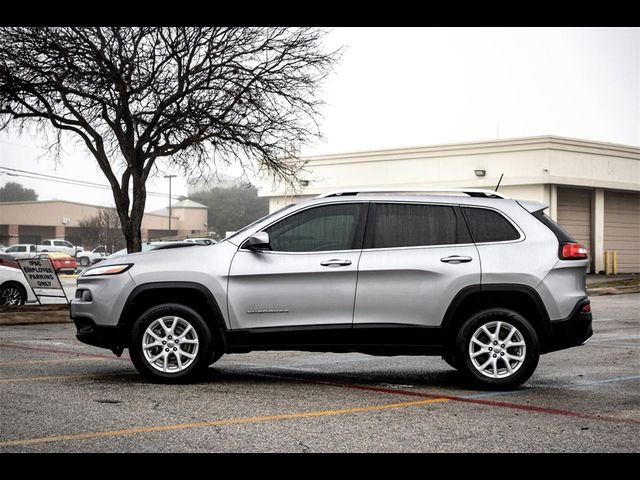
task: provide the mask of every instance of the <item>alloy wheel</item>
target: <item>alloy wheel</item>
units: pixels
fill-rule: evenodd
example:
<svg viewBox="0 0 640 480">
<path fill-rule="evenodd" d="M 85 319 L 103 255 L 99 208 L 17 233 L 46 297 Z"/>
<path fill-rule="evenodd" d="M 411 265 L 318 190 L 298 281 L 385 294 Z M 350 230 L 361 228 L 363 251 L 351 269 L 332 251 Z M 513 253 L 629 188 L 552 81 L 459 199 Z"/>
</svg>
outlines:
<svg viewBox="0 0 640 480">
<path fill-rule="evenodd" d="M 1 299 L 1 305 L 21 305 L 23 302 L 23 295 L 21 290 L 17 287 L 13 286 L 9 286 L 2 290 Z"/>
<path fill-rule="evenodd" d="M 475 331 L 469 342 L 468 351 L 473 367 L 484 376 L 496 379 L 509 377 L 519 370 L 524 363 L 526 354 L 526 343 L 522 334 L 516 327 L 505 321 L 492 321 L 483 325 Z"/>
<path fill-rule="evenodd" d="M 199 340 L 197 332 L 191 324 L 183 318 L 176 316 L 165 316 L 152 321 L 145 331 L 142 340 L 142 349 L 145 359 L 154 369 L 166 373 L 179 373 L 190 367 L 196 358 L 199 347 Z"/>
</svg>

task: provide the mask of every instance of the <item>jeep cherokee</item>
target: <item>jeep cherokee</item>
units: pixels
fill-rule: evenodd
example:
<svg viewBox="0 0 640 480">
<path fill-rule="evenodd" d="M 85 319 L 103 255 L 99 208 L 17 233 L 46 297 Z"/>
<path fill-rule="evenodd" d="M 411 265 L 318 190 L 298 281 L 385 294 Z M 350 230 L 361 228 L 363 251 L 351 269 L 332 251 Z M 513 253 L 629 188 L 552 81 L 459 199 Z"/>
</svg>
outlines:
<svg viewBox="0 0 640 480">
<path fill-rule="evenodd" d="M 220 242 L 206 247 L 149 251 L 106 260 L 82 273 L 70 309 L 79 341 L 110 349 L 119 356 L 126 347 L 139 373 L 157 382 L 190 382 L 224 354 L 266 350 L 295 350 L 333 352 L 361 352 L 374 355 L 438 355 L 481 388 L 512 389 L 524 383 L 536 369 L 540 354 L 583 344 L 592 336 L 590 305 L 585 289 L 588 251 L 544 213 L 545 204 L 510 199 L 491 191 L 467 189 L 463 191 L 395 192 L 334 192 L 295 204 L 262 218 Z"/>
</svg>

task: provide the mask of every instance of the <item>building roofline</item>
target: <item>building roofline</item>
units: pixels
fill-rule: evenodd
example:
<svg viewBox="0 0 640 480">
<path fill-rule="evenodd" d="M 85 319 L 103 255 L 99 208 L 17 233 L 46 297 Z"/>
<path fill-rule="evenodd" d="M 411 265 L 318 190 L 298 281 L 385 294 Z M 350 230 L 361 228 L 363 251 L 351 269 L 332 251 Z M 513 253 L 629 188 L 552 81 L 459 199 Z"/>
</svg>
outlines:
<svg viewBox="0 0 640 480">
<path fill-rule="evenodd" d="M 115 207 L 98 205 L 72 201 L 64 200 L 37 200 L 35 201 L 20 201 L 0 202 L 0 206 L 7 205 L 35 204 L 52 203 L 62 203 L 76 205 L 93 208 L 102 209 L 108 209 L 115 210 Z M 144 212 L 145 217 L 149 215 L 159 217 L 168 218 L 168 215 L 164 215 L 152 212 Z M 172 216 L 172 218 L 177 218 L 179 217 Z M 183 206 L 178 208 L 184 208 Z"/>
<path fill-rule="evenodd" d="M 115 207 L 97 205 L 65 200 L 37 200 L 35 201 L 18 201 L 0 202 L 0 205 L 23 204 L 30 204 L 53 203 L 64 203 L 84 206 L 96 208 L 102 208 L 115 209 Z"/>
<path fill-rule="evenodd" d="M 409 147 L 391 148 L 345 152 L 330 154 L 306 156 L 302 156 L 301 159 L 310 162 L 355 159 L 365 157 L 370 160 L 373 155 L 378 157 L 412 155 L 424 153 L 449 152 L 461 150 L 502 148 L 509 147 L 515 148 L 530 145 L 534 146 L 553 145 L 569 146 L 614 151 L 619 155 L 633 157 L 640 155 L 640 146 L 636 146 L 550 135 L 521 137 L 505 139 L 487 140 L 428 145 Z"/>
</svg>

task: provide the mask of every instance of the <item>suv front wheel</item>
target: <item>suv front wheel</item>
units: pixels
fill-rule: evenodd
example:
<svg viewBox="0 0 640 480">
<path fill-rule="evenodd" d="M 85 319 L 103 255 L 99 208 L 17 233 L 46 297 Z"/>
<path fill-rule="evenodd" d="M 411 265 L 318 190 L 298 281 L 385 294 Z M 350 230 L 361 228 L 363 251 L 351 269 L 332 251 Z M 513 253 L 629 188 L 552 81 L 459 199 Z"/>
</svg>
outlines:
<svg viewBox="0 0 640 480">
<path fill-rule="evenodd" d="M 537 366 L 540 354 L 538 337 L 533 327 L 522 315 L 514 311 L 501 308 L 492 308 L 476 313 L 465 322 L 459 332 L 456 341 L 456 358 L 465 373 L 479 386 L 496 390 L 509 390 L 519 386 L 531 377 Z"/>
<path fill-rule="evenodd" d="M 213 343 L 210 329 L 199 313 L 189 307 L 178 304 L 162 304 L 148 310 L 135 321 L 131 330 L 130 351 L 132 361 L 137 370 L 144 376 L 153 381 L 165 383 L 178 383 L 190 381 L 201 375 L 209 365 L 213 356 Z"/>
</svg>

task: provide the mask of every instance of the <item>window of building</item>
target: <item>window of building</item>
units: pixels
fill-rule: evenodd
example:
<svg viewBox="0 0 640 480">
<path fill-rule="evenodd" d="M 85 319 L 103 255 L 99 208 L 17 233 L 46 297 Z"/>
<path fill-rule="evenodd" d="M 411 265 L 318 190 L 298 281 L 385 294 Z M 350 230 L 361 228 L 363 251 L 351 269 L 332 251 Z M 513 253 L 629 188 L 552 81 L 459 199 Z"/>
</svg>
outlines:
<svg viewBox="0 0 640 480">
<path fill-rule="evenodd" d="M 302 252 L 326 251 L 335 250 L 347 250 L 360 248 L 362 233 L 362 218 L 363 204 L 355 203 L 322 206 L 305 210 L 284 219 L 265 230 L 269 234 L 271 251 Z"/>
<path fill-rule="evenodd" d="M 493 210 L 481 208 L 473 208 L 463 207 L 464 214 L 472 234 L 475 243 L 510 241 L 520 239 L 520 234 L 512 224 L 501 214 Z"/>
<path fill-rule="evenodd" d="M 471 243 L 472 241 L 458 207 L 454 206 L 390 203 L 377 203 L 372 205 L 372 221 L 367 228 L 367 239 L 365 243 L 366 248 L 381 248 L 426 246 Z"/>
</svg>

